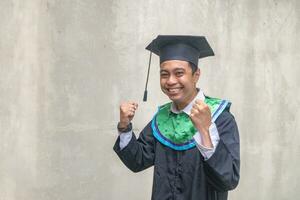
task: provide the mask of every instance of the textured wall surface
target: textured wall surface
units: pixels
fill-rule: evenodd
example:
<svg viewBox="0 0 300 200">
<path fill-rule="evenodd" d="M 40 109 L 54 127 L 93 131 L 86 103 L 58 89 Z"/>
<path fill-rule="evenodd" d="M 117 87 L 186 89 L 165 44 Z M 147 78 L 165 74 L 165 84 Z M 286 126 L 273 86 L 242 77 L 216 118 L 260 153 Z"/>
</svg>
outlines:
<svg viewBox="0 0 300 200">
<path fill-rule="evenodd" d="M 300 194 L 300 144 L 300 96 L 299 92 L 300 56 L 300 0 L 140 0 L 25 0 L 0 0 L 0 200 L 87 200 L 112 199 L 135 200 L 150 199 L 152 183 L 152 168 L 138 174 L 131 173 L 119 160 L 112 150 L 117 134 L 115 129 L 119 114 L 118 105 L 123 100 L 137 100 L 140 105 L 134 121 L 134 128 L 137 133 L 150 120 L 158 105 L 167 101 L 160 90 L 158 82 L 158 58 L 154 57 L 150 76 L 148 103 L 141 102 L 149 53 L 143 49 L 157 34 L 185 34 L 206 35 L 217 56 L 200 61 L 202 75 L 199 85 L 208 95 L 228 99 L 233 102 L 232 110 L 239 124 L 241 143 L 241 179 L 238 188 L 230 193 L 230 199 L 258 200 L 278 200 L 297 199 Z"/>
</svg>

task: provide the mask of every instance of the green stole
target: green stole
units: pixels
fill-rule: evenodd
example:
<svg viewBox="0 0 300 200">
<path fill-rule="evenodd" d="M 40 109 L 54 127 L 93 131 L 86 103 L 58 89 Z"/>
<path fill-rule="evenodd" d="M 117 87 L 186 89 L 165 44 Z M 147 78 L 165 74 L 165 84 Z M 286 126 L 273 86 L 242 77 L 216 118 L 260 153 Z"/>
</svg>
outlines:
<svg viewBox="0 0 300 200">
<path fill-rule="evenodd" d="M 151 125 L 153 132 L 154 137 L 160 142 L 165 145 L 175 150 L 186 150 L 195 147 L 195 142 L 193 137 L 197 131 L 192 122 L 190 118 L 186 113 L 182 112 L 176 114 L 171 111 L 171 102 L 159 107 L 158 111 L 155 115 L 152 120 Z M 229 110 L 231 103 L 225 100 L 214 98 L 208 97 L 206 96 L 204 101 L 209 107 L 211 111 L 212 117 L 212 122 L 214 122 L 218 117 L 225 109 Z"/>
</svg>

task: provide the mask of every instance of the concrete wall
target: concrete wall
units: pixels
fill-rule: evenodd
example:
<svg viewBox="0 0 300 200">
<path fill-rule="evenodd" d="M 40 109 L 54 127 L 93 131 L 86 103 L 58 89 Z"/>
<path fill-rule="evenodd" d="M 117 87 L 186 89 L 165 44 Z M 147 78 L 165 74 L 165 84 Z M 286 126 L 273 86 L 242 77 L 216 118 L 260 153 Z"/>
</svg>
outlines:
<svg viewBox="0 0 300 200">
<path fill-rule="evenodd" d="M 123 100 L 135 100 L 141 103 L 134 124 L 136 133 L 148 122 L 157 106 L 167 100 L 160 91 L 158 81 L 158 57 L 153 59 L 149 85 L 149 101 L 145 103 L 141 102 L 149 53 L 143 49 L 157 34 L 185 34 L 206 35 L 217 55 L 200 61 L 202 75 L 199 85 L 208 95 L 229 99 L 233 102 L 232 110 L 239 124 L 241 140 L 241 180 L 238 188 L 230 193 L 230 199 L 259 200 L 274 200 L 295 199 L 299 196 L 300 162 L 300 114 L 299 110 L 300 38 L 300 0 L 294 0 L 144 0 L 139 1 L 133 0 L 0 0 L 0 200 L 47 200 L 116 199 L 131 200 L 150 199 L 152 180 L 152 169 L 136 174 L 128 171 L 113 152 L 112 147 L 117 136 L 115 128 L 118 120 L 118 104 Z"/>
</svg>

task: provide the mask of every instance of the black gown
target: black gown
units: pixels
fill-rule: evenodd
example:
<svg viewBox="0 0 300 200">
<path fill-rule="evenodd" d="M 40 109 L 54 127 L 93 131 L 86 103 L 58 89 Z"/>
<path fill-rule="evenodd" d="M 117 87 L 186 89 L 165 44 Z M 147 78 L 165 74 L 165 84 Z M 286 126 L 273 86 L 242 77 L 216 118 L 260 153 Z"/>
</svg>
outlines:
<svg viewBox="0 0 300 200">
<path fill-rule="evenodd" d="M 120 150 L 118 138 L 114 146 L 114 150 L 125 165 L 134 172 L 138 172 L 154 165 L 154 175 L 152 193 L 152 200 L 226 200 L 228 195 L 228 191 L 234 189 L 237 185 L 239 181 L 240 156 L 239 153 L 239 135 L 237 126 L 233 115 L 227 110 L 220 115 L 215 122 L 220 136 L 220 140 L 214 153 L 208 160 L 204 159 L 197 147 L 183 151 L 176 151 L 162 144 L 153 137 L 151 123 L 146 126 L 140 134 L 137 140 L 134 134 L 129 144 L 124 149 Z"/>
</svg>

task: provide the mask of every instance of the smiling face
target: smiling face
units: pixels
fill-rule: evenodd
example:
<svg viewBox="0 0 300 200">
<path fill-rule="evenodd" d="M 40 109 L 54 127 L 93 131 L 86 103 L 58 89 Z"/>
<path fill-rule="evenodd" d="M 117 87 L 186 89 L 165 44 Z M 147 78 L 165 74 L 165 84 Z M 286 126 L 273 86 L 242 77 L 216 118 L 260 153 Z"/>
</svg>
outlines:
<svg viewBox="0 0 300 200">
<path fill-rule="evenodd" d="M 170 60 L 163 62 L 160 66 L 160 85 L 163 92 L 174 102 L 177 107 L 177 109 L 182 110 L 186 106 L 194 99 L 197 94 L 196 84 L 199 79 L 200 75 L 200 70 L 198 69 L 193 73 L 190 65 L 187 61 L 175 60 Z"/>
</svg>

